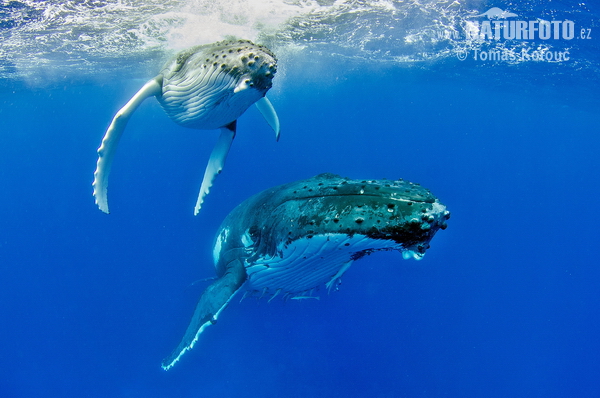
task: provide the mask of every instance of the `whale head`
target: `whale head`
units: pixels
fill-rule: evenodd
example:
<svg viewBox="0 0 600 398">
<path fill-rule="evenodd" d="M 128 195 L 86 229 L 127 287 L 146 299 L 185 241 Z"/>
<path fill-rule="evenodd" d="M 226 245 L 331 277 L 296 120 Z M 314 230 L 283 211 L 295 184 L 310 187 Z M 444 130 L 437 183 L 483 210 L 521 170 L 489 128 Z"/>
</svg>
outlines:
<svg viewBox="0 0 600 398">
<path fill-rule="evenodd" d="M 263 97 L 272 86 L 272 80 L 276 72 L 277 62 L 274 54 L 265 47 L 245 40 L 223 41 L 212 44 L 196 46 L 179 53 L 164 66 L 160 73 L 162 77 L 162 92 L 157 98 L 165 111 L 171 119 L 183 126 L 200 129 L 213 129 L 223 127 L 234 121 L 254 103 Z"/>
<path fill-rule="evenodd" d="M 331 174 L 322 174 L 315 177 L 273 188 L 257 195 L 243 203 L 225 219 L 217 236 L 214 254 L 218 275 L 224 274 L 230 260 L 227 256 L 228 250 L 241 248 L 247 253 L 246 264 L 249 289 L 264 290 L 274 293 L 279 290 L 291 294 L 308 291 L 324 283 L 331 283 L 338 278 L 337 273 L 343 265 L 377 251 L 386 250 L 399 250 L 405 259 L 421 259 L 429 247 L 430 241 L 439 229 L 445 229 L 450 214 L 431 192 L 417 184 L 402 180 L 354 180 Z M 319 272 L 307 273 L 303 263 L 314 262 L 314 266 Z"/>
</svg>

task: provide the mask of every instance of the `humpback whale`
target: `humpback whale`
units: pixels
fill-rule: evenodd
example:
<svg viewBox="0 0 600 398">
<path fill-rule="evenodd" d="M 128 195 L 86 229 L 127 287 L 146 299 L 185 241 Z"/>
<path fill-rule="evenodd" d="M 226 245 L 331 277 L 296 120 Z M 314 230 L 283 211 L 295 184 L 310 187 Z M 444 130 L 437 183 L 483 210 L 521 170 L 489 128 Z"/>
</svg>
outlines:
<svg viewBox="0 0 600 398">
<path fill-rule="evenodd" d="M 236 293 L 245 286 L 246 295 L 273 298 L 277 297 L 294 299 L 317 298 L 313 294 L 323 285 L 329 290 L 336 287 L 340 279 L 354 261 L 374 252 L 388 250 L 400 251 L 404 259 L 422 259 L 437 230 L 446 228 L 450 213 L 431 192 L 416 184 L 402 180 L 354 180 L 331 174 L 322 174 L 312 178 L 274 187 L 249 198 L 234 209 L 223 221 L 216 235 L 213 252 L 213 259 L 218 277 L 201 295 L 189 325 L 179 345 L 162 363 L 163 370 L 171 369 L 184 353 L 192 348 L 206 327 L 215 323 L 219 315 Z"/>
<path fill-rule="evenodd" d="M 159 74 L 144 85 L 116 114 L 106 132 L 98 151 L 97 167 L 94 174 L 93 191 L 97 206 L 105 213 L 109 212 L 107 192 L 109 174 L 118 143 L 128 121 L 132 114 L 147 97 L 155 96 L 164 110 L 171 119 L 182 126 L 198 129 L 220 129 L 220 136 L 209 158 L 194 211 L 197 214 L 216 177 L 221 171 L 236 133 L 236 120 L 254 103 L 275 133 L 278 141 L 280 131 L 279 122 L 276 112 L 265 95 L 272 86 L 272 80 L 276 71 L 276 59 L 274 54 L 265 47 L 246 40 L 235 40 L 197 46 L 183 51 L 167 62 Z"/>
</svg>

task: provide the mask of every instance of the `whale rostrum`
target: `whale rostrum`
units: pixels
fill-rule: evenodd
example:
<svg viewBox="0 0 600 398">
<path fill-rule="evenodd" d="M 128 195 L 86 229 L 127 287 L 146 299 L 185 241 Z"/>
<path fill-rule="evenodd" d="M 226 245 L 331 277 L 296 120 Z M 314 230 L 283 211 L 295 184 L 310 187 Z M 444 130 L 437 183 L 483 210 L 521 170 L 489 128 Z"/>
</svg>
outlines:
<svg viewBox="0 0 600 398">
<path fill-rule="evenodd" d="M 209 158 L 194 211 L 197 215 L 214 181 L 223 168 L 231 144 L 236 134 L 236 120 L 254 103 L 279 138 L 280 129 L 278 117 L 272 105 L 265 95 L 272 86 L 272 80 L 277 70 L 277 61 L 275 55 L 265 47 L 246 40 L 235 40 L 197 46 L 180 52 L 166 64 L 158 75 L 146 83 L 116 114 L 106 132 L 98 152 L 97 168 L 94 174 L 93 191 L 98 207 L 105 213 L 109 212 L 107 193 L 109 174 L 118 143 L 129 119 L 133 113 L 147 97 L 155 96 L 168 116 L 178 124 L 186 127 L 205 130 L 220 129 L 220 136 Z"/>
<path fill-rule="evenodd" d="M 175 364 L 183 354 L 194 346 L 203 330 L 215 323 L 219 315 L 236 292 L 244 287 L 247 295 L 272 299 L 276 297 L 295 299 L 316 298 L 315 293 L 322 285 L 328 290 L 335 289 L 340 279 L 354 261 L 377 251 L 392 250 L 400 251 L 404 259 L 421 259 L 428 248 L 431 240 L 438 230 L 446 228 L 450 214 L 434 195 L 419 185 L 402 180 L 354 180 L 331 174 L 322 174 L 312 178 L 274 187 L 249 198 L 234 209 L 223 221 L 216 235 L 213 256 L 218 278 L 201 295 L 189 325 L 179 345 L 163 362 L 162 366 L 166 371 Z"/>
</svg>

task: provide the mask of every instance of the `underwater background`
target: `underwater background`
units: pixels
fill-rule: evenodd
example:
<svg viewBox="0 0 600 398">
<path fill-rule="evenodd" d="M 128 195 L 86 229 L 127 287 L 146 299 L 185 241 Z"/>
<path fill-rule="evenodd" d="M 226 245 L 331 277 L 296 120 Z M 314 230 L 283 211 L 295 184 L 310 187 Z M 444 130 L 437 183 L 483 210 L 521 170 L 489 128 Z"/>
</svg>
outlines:
<svg viewBox="0 0 600 398">
<path fill-rule="evenodd" d="M 595 397 L 600 396 L 599 184 L 600 118 L 600 7 L 588 1 L 281 1 L 71 1 L 30 1 L 0 2 L 0 304 L 0 397 L 21 397 Z M 429 188 L 452 213 L 448 229 L 438 233 L 422 261 L 404 260 L 398 252 L 375 253 L 356 262 L 344 276 L 339 291 L 329 294 L 322 288 L 319 300 L 260 300 L 237 297 L 174 368 L 165 373 L 159 363 L 178 343 L 200 294 L 214 275 L 212 247 L 215 232 L 227 214 L 247 197 L 270 187 L 325 172 L 360 179 L 403 178 Z M 186 129 L 171 122 L 154 99 L 146 100 L 130 120 L 116 155 L 109 188 L 111 215 L 103 214 L 94 203 L 91 184 L 101 138 L 116 111 L 178 50 L 231 37 L 250 39 L 268 45 L 279 57 L 278 71 L 268 95 L 282 121 L 280 142 L 253 106 L 238 121 L 238 133 L 224 168 L 196 218 L 193 209 L 204 168 L 219 132 Z M 558 38 L 522 40 L 473 36 L 473 30 L 496 20 L 482 14 L 494 7 L 517 15 L 506 20 L 563 22 Z"/>
</svg>

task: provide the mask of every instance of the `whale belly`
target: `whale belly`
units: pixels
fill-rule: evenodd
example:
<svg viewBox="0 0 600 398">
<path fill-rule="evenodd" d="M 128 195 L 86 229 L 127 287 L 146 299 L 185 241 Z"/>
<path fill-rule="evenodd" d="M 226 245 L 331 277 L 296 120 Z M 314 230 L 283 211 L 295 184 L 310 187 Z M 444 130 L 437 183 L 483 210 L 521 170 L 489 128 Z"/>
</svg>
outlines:
<svg viewBox="0 0 600 398">
<path fill-rule="evenodd" d="M 251 88 L 235 91 L 240 84 L 240 78 L 211 65 L 190 73 L 176 75 L 167 80 L 163 81 L 163 87 L 162 94 L 158 99 L 168 116 L 177 123 L 183 126 L 198 129 L 214 129 L 222 127 L 232 122 L 238 118 L 255 102 L 264 95 L 257 90 Z"/>
<path fill-rule="evenodd" d="M 289 294 L 294 295 L 308 292 L 324 284 L 328 286 L 340 277 L 353 261 L 371 252 L 381 250 L 402 250 L 401 245 L 389 240 L 370 238 L 364 235 L 356 234 L 351 236 L 347 234 L 331 233 L 301 238 L 287 244 L 279 244 L 276 255 L 257 258 L 246 264 L 246 270 L 248 277 L 246 284 L 247 288 L 252 291 L 258 291 L 262 294 Z"/>
</svg>

